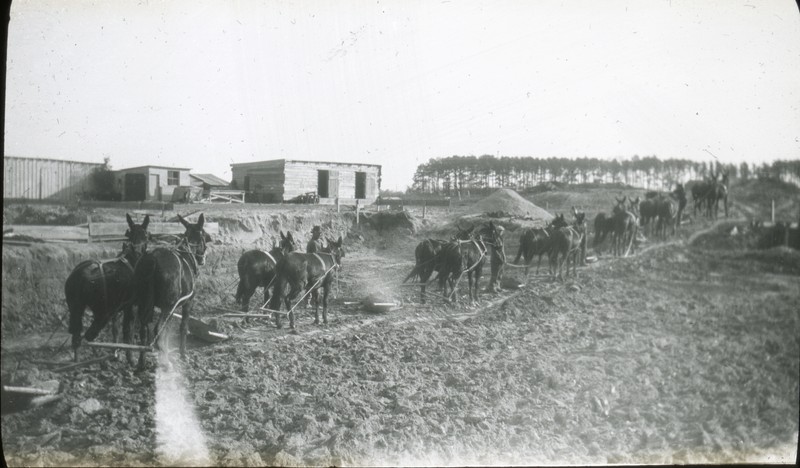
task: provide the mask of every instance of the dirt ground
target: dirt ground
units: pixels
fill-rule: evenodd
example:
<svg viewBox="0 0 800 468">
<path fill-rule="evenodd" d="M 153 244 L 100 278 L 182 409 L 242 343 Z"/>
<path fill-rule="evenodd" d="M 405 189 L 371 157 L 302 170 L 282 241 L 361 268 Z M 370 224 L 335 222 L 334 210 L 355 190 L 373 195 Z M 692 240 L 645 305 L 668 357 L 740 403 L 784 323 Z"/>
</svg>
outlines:
<svg viewBox="0 0 800 468">
<path fill-rule="evenodd" d="M 167 358 L 150 355 L 150 369 L 138 374 L 120 358 L 58 374 L 42 361 L 68 361 L 63 327 L 50 337 L 53 322 L 3 336 L 2 364 L 4 383 L 38 386 L 59 385 L 62 400 L 43 407 L 3 416 L 2 441 L 9 466 L 212 464 L 221 466 L 296 465 L 437 465 L 794 462 L 797 451 L 800 373 L 800 255 L 789 249 L 754 250 L 715 240 L 729 236 L 729 224 L 703 221 L 685 227 L 667 243 L 646 242 L 635 257 L 602 257 L 562 283 L 509 266 L 505 273 L 527 284 L 522 289 L 482 294 L 479 305 L 467 306 L 464 285 L 460 305 L 445 305 L 432 286 L 427 306 L 419 304 L 419 288 L 399 285 L 412 266 L 415 243 L 443 226 L 425 225 L 417 232 L 401 229 L 378 233 L 368 227 L 348 228 L 347 248 L 327 327 L 314 326 L 312 309 L 301 309 L 297 333 L 276 329 L 271 321 L 220 318 L 221 314 L 234 308 L 235 262 L 246 246 L 230 243 L 213 245 L 200 279 L 195 314 L 232 338 L 212 345 L 191 339 L 186 361 L 179 360 L 174 329 Z M 366 312 L 354 301 L 374 293 L 403 304 L 399 310 L 378 314 Z M 508 253 L 513 259 L 518 232 L 509 232 Z M 85 359 L 109 354 L 83 349 Z M 7 293 L 4 270 L 4 320 Z M 488 264 L 481 285 L 487 284 Z"/>
</svg>

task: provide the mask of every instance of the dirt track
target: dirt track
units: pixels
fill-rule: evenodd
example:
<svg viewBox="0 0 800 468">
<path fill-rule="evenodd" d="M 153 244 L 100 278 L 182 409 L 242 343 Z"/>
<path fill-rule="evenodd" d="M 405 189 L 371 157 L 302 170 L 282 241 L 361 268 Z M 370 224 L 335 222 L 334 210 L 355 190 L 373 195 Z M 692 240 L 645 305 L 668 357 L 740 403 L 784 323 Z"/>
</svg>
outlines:
<svg viewBox="0 0 800 468">
<path fill-rule="evenodd" d="M 800 378 L 799 256 L 783 249 L 761 252 L 713 250 L 678 244 L 650 249 L 631 259 L 602 258 L 562 284 L 534 277 L 522 291 L 483 296 L 480 307 L 447 306 L 432 298 L 428 307 L 416 306 L 418 289 L 397 286 L 410 268 L 409 255 L 417 238 L 390 233 L 348 250 L 329 327 L 315 327 L 307 309 L 299 317 L 297 335 L 264 322 L 219 321 L 232 340 L 213 345 L 194 342 L 186 363 L 173 359 L 206 440 L 211 462 L 216 465 L 307 464 L 435 464 L 662 463 L 758 461 L 793 462 L 796 453 L 798 401 Z M 10 464 L 158 465 L 164 461 L 157 448 L 156 371 L 134 374 L 125 363 L 114 361 L 57 375 L 30 360 L 67 358 L 48 348 L 7 347 L 4 341 L 3 369 L 18 367 L 15 377 L 24 384 L 60 379 L 64 400 L 47 407 L 3 417 L 5 455 Z M 210 289 L 204 303 L 232 307 L 226 271 L 230 251 L 211 252 L 204 284 Z M 377 316 L 341 303 L 378 291 L 404 302 L 403 309 Z M 209 320 L 215 315 L 211 306 L 197 309 Z"/>
</svg>

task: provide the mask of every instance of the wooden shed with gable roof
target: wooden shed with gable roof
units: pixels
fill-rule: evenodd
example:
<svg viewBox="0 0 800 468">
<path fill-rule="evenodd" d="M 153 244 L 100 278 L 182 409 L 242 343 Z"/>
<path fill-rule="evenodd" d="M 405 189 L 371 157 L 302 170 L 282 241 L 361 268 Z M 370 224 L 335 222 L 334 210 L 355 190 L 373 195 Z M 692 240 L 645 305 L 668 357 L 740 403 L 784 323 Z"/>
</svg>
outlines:
<svg viewBox="0 0 800 468">
<path fill-rule="evenodd" d="M 372 204 L 378 198 L 381 180 L 381 166 L 373 164 L 330 162 L 280 159 L 256 162 L 231 164 L 232 174 L 232 187 L 244 190 L 248 193 L 248 200 L 267 203 L 274 203 L 288 201 L 309 193 L 315 193 L 319 198 L 320 203 L 335 203 L 338 198 L 340 203 L 353 204 Z"/>
</svg>

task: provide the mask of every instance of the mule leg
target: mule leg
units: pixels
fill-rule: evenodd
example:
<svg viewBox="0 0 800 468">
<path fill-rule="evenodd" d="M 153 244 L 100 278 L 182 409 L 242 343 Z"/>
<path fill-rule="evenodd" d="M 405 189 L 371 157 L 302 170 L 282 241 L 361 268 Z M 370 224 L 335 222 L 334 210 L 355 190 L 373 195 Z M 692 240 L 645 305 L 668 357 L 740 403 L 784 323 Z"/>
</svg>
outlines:
<svg viewBox="0 0 800 468">
<path fill-rule="evenodd" d="M 131 328 L 134 317 L 133 312 L 132 306 L 126 306 L 123 310 L 122 330 L 123 336 L 123 342 L 127 344 L 133 344 L 132 339 L 131 332 Z M 131 350 L 126 350 L 126 359 L 129 365 L 133 366 L 134 364 Z"/>
<path fill-rule="evenodd" d="M 148 326 L 144 320 L 140 320 L 139 327 L 140 345 L 144 346 L 148 346 L 150 341 L 150 331 Z M 139 356 L 137 368 L 138 371 L 143 371 L 145 368 L 145 351 L 140 351 Z"/>
<path fill-rule="evenodd" d="M 311 297 L 314 301 L 314 325 L 319 325 L 319 289 L 314 289 L 316 290 L 311 291 Z M 323 316 L 325 311 L 323 307 Z"/>
<path fill-rule="evenodd" d="M 68 332 L 72 335 L 72 343 L 71 343 L 74 356 L 73 357 L 74 362 L 78 362 L 78 348 L 80 347 L 82 339 L 83 317 L 86 305 L 80 301 L 76 300 L 71 300 L 68 296 L 69 322 Z"/>
<path fill-rule="evenodd" d="M 180 354 L 182 359 L 185 359 L 185 354 L 186 340 L 188 332 L 188 326 L 190 314 L 192 306 L 192 300 L 188 299 L 182 306 L 182 314 L 180 328 Z"/>
<path fill-rule="evenodd" d="M 322 296 L 323 310 L 322 314 L 323 316 L 323 324 L 327 325 L 328 323 L 327 315 L 328 299 L 329 294 L 330 290 L 330 285 L 326 285 L 323 289 L 323 298 Z"/>
<path fill-rule="evenodd" d="M 249 310 L 250 301 L 256 290 L 256 286 L 250 285 L 243 282 L 243 286 L 241 298 L 241 308 L 242 312 L 248 312 Z"/>
</svg>

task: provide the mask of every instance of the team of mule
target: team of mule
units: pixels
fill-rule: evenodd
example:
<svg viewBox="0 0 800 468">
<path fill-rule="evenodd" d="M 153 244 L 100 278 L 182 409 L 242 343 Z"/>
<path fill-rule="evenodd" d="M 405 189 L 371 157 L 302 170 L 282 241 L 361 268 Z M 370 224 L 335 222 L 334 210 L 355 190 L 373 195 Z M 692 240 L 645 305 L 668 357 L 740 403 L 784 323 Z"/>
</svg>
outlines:
<svg viewBox="0 0 800 468">
<path fill-rule="evenodd" d="M 115 259 L 83 262 L 74 268 L 65 283 L 65 294 L 69 312 L 69 331 L 72 336 L 73 359 L 77 361 L 81 340 L 94 341 L 104 327 L 110 323 L 113 340 L 118 340 L 118 314 L 123 311 L 123 341 L 132 344 L 132 323 L 137 322 L 140 345 L 139 368 L 145 365 L 145 351 L 156 345 L 173 313 L 180 306 L 180 354 L 185 355 L 186 337 L 199 269 L 205 263 L 206 247 L 211 238 L 204 228 L 204 215 L 200 214 L 195 224 L 177 216 L 185 231 L 175 244 L 148 250 L 150 217 L 146 216 L 141 224 L 134 223 L 130 215 L 126 215 L 128 227 L 120 254 Z M 250 300 L 258 288 L 264 288 L 263 310 L 272 313 L 279 329 L 282 315 L 288 315 L 290 328 L 295 329 L 295 310 L 304 298 L 310 298 L 314 308 L 314 323 L 319 325 L 319 306 L 322 302 L 322 324 L 328 324 L 328 302 L 330 291 L 345 255 L 342 238 L 328 239 L 324 246 L 320 228 L 316 225 L 305 253 L 297 251 L 297 244 L 291 232 L 280 232 L 280 241 L 269 251 L 254 249 L 242 254 L 237 264 L 239 279 L 235 297 L 243 312 L 250 311 Z M 426 304 L 428 283 L 437 280 L 441 296 L 448 302 L 458 302 L 458 285 L 466 278 L 468 296 L 471 304 L 479 300 L 479 284 L 487 257 L 503 259 L 503 228 L 491 222 L 458 230 L 449 240 L 425 239 L 414 250 L 415 265 L 404 281 L 417 280 L 420 287 L 420 302 Z M 664 239 L 670 231 L 673 236 L 687 200 L 680 183 L 674 193 L 647 192 L 644 199 L 616 198 L 610 214 L 599 213 L 594 220 L 594 249 L 599 255 L 605 239 L 610 239 L 613 256 L 624 256 L 635 250 L 638 231 Z M 548 257 L 549 275 L 562 281 L 565 275 L 577 276 L 577 264 L 585 264 L 588 233 L 585 213 L 572 206 L 573 219 L 568 221 L 559 213 L 545 227 L 524 229 L 519 238 L 519 246 L 513 265 L 523 261 L 526 279 L 535 258 L 538 275 L 543 255 Z M 716 215 L 717 205 L 722 202 L 727 217 L 727 173 L 720 182 L 713 173 L 711 178 L 691 188 L 696 210 L 705 207 L 709 216 Z M 86 307 L 92 310 L 94 320 L 83 335 L 83 318 Z M 499 279 L 493 264 L 492 285 Z M 133 364 L 130 348 L 126 358 Z"/>
</svg>

